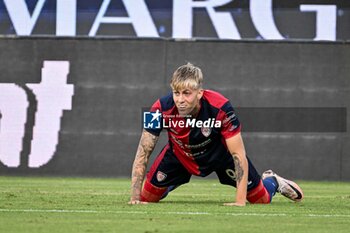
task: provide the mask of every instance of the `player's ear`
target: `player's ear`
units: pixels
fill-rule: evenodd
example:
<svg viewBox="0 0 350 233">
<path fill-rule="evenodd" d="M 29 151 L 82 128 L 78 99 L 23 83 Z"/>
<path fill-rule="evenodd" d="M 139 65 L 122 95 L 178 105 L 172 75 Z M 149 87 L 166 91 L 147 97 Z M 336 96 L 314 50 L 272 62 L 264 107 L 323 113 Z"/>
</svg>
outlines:
<svg viewBox="0 0 350 233">
<path fill-rule="evenodd" d="M 198 99 L 202 98 L 203 94 L 203 89 L 199 89 L 198 94 L 197 95 Z"/>
</svg>

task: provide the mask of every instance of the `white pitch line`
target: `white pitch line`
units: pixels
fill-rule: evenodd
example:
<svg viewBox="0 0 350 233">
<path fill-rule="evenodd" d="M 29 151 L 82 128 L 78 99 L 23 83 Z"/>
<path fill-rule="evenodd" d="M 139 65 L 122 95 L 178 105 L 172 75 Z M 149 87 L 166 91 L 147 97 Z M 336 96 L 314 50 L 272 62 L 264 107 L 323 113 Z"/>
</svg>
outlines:
<svg viewBox="0 0 350 233">
<path fill-rule="evenodd" d="M 183 211 L 179 212 L 158 212 L 156 213 L 144 211 L 126 211 L 92 210 L 85 210 L 51 209 L 12 209 L 0 209 L 0 212 L 16 212 L 31 213 L 35 212 L 40 213 L 74 213 L 99 214 L 103 213 L 120 214 L 156 214 L 179 215 L 203 215 L 216 216 L 220 215 L 239 216 L 248 216 L 271 217 L 300 217 L 310 217 L 339 218 L 350 218 L 350 215 L 346 214 L 303 214 L 297 215 L 299 214 L 277 213 L 246 213 L 218 212 L 188 212 Z"/>
</svg>

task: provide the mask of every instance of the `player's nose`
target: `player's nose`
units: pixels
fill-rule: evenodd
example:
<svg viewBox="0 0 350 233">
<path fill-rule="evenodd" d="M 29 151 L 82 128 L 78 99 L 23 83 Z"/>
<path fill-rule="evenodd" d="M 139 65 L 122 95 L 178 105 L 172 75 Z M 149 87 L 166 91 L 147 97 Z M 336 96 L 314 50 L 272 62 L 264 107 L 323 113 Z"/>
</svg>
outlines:
<svg viewBox="0 0 350 233">
<path fill-rule="evenodd" d="M 182 94 L 181 93 L 178 97 L 178 101 L 179 103 L 183 103 L 184 102 L 184 98 Z"/>
</svg>

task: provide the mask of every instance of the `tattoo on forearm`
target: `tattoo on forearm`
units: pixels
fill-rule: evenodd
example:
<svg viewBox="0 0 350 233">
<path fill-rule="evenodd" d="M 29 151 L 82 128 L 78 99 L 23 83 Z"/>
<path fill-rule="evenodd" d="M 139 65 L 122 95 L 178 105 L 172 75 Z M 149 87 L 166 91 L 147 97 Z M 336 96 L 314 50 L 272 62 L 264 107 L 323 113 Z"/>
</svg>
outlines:
<svg viewBox="0 0 350 233">
<path fill-rule="evenodd" d="M 159 136 L 155 136 L 151 134 L 146 131 L 143 131 L 137 151 L 133 165 L 132 173 L 131 190 L 131 198 L 134 200 L 138 200 L 140 196 L 142 185 L 145 175 L 148 162 L 150 156 L 157 142 Z"/>
<path fill-rule="evenodd" d="M 239 183 L 242 179 L 244 172 L 242 165 L 239 159 L 236 155 L 233 155 L 233 157 L 235 168 L 236 181 Z"/>
</svg>

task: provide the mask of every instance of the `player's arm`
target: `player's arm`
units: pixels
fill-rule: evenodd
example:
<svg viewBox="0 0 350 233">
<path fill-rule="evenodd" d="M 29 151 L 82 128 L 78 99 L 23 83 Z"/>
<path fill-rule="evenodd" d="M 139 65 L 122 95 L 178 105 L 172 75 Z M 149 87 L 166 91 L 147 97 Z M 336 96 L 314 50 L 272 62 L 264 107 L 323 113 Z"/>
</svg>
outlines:
<svg viewBox="0 0 350 233">
<path fill-rule="evenodd" d="M 226 143 L 229 151 L 233 157 L 234 164 L 235 166 L 235 170 L 236 182 L 237 186 L 236 201 L 233 203 L 225 203 L 225 205 L 241 206 L 245 206 L 246 202 L 247 191 L 248 175 L 248 162 L 246 156 L 246 154 L 242 137 L 241 138 L 241 133 L 239 133 L 234 136 L 227 139 L 226 138 Z"/>
<path fill-rule="evenodd" d="M 140 196 L 142 188 L 143 181 L 144 179 L 149 158 L 157 142 L 159 137 L 154 135 L 150 133 L 145 130 L 143 130 L 139 143 L 132 169 L 131 190 L 131 196 L 129 204 L 140 204 L 145 203 L 140 201 Z"/>
</svg>

